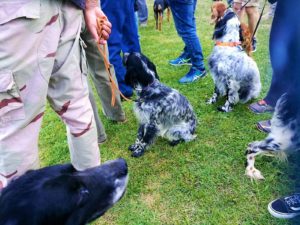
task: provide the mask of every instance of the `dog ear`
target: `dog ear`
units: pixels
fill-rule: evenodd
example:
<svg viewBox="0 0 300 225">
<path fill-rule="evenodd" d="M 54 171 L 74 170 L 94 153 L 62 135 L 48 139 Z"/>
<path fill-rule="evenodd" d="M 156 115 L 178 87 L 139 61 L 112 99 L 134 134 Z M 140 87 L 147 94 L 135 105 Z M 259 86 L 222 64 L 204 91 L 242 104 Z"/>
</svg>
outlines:
<svg viewBox="0 0 300 225">
<path fill-rule="evenodd" d="M 127 68 L 125 76 L 125 84 L 131 87 L 134 87 L 135 81 L 137 79 L 135 69 L 133 68 Z"/>
<path fill-rule="evenodd" d="M 147 64 L 148 68 L 153 71 L 154 71 L 155 75 L 155 78 L 159 80 L 160 80 L 157 72 L 155 64 L 153 63 L 149 60 L 148 59 Z"/>
<path fill-rule="evenodd" d="M 128 57 L 130 53 L 127 52 L 123 54 L 123 64 L 126 65 L 128 58 Z"/>
</svg>

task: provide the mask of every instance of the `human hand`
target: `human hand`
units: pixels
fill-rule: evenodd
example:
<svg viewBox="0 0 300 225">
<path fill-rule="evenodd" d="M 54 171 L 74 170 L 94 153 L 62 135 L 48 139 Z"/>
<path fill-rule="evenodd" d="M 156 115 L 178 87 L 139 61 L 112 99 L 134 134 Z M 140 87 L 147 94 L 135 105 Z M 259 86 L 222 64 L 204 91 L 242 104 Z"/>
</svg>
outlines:
<svg viewBox="0 0 300 225">
<path fill-rule="evenodd" d="M 105 15 L 98 5 L 86 5 L 86 9 L 84 10 L 84 14 L 86 25 L 89 31 L 92 35 L 96 42 L 100 44 L 105 44 L 107 39 L 108 39 L 111 32 L 111 23 L 107 20 Z M 100 36 L 97 32 L 98 27 L 97 20 L 97 19 L 101 18 L 103 22 L 102 25 L 101 33 Z"/>
</svg>

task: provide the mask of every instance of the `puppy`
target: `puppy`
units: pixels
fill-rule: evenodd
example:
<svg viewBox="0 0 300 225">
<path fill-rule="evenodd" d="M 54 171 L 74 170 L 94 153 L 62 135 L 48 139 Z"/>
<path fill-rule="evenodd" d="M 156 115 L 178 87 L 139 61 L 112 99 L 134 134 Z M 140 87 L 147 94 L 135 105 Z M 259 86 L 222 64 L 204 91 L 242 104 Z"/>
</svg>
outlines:
<svg viewBox="0 0 300 225">
<path fill-rule="evenodd" d="M 218 108 L 220 111 L 227 112 L 231 111 L 234 105 L 239 102 L 245 103 L 251 99 L 258 97 L 261 89 L 260 75 L 257 65 L 253 59 L 249 56 L 251 51 L 251 41 L 250 32 L 246 29 L 246 25 L 241 25 L 237 16 L 231 9 L 227 9 L 224 3 L 220 2 L 215 2 L 212 6 L 212 14 L 211 18 L 213 23 L 215 23 L 215 28 L 213 38 L 215 41 L 215 45 L 209 58 L 208 63 L 215 85 L 215 90 L 212 97 L 206 103 L 211 104 L 216 103 L 220 96 L 227 96 L 227 99 L 224 105 Z"/>
<path fill-rule="evenodd" d="M 170 9 L 167 0 L 155 0 L 154 3 L 153 7 L 155 20 L 156 22 L 156 29 L 160 31 L 162 30 L 163 13 L 166 8 L 167 10 L 167 21 L 170 22 Z"/>
<path fill-rule="evenodd" d="M 2 192 L 0 198 L 0 225 L 84 225 L 94 220 L 102 215 L 122 197 L 125 191 L 128 177 L 127 172 L 127 165 L 124 159 L 113 160 L 100 166 L 80 172 L 75 170 L 71 164 L 61 165 L 57 165 L 28 172 L 10 183 Z"/>
<path fill-rule="evenodd" d="M 136 141 L 129 148 L 132 152 L 132 156 L 137 157 L 141 156 L 154 140 L 158 136 L 166 137 L 170 142 L 171 145 L 175 145 L 182 141 L 191 141 L 196 137 L 195 133 L 196 125 L 196 117 L 190 104 L 186 98 L 177 91 L 166 86 L 159 82 L 155 65 L 145 56 L 139 53 L 132 53 L 126 56 L 125 61 L 127 72 L 125 76 L 125 82 L 130 86 L 135 89 L 138 98 L 134 106 L 134 111 L 140 124 Z"/>
</svg>

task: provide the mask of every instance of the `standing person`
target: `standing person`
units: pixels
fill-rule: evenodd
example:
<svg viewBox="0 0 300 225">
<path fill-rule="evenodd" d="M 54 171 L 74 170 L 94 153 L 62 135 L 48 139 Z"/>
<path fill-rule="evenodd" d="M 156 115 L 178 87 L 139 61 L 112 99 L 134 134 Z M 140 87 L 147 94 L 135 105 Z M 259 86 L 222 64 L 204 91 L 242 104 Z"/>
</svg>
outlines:
<svg viewBox="0 0 300 225">
<path fill-rule="evenodd" d="M 83 16 L 81 8 L 85 8 L 84 15 L 86 23 L 95 40 L 101 44 L 108 38 L 111 24 L 107 21 L 103 24 L 102 39 L 97 35 L 97 17 L 105 17 L 96 0 L 73 1 L 76 5 L 68 1 L 36 0 L 11 0 L 1 2 L 0 13 L 0 40 L 1 44 L 0 55 L 0 181 L 0 189 L 6 186 L 11 179 L 39 166 L 38 151 L 38 136 L 46 104 L 46 97 L 55 112 L 59 115 L 66 125 L 72 165 L 78 170 L 83 170 L 100 164 L 100 158 L 93 112 L 89 100 L 86 78 L 87 72 L 84 66 L 84 60 L 81 56 L 81 50 L 79 40 Z"/>
<path fill-rule="evenodd" d="M 138 32 L 137 27 L 135 20 L 134 5 L 134 0 L 120 0 L 117 5 L 114 1 L 108 0 L 101 0 L 101 6 L 103 11 L 111 22 L 112 24 L 112 31 L 108 42 L 109 56 L 110 62 L 114 67 L 120 90 L 125 97 L 130 98 L 133 94 L 132 88 L 125 83 L 125 76 L 126 70 L 123 64 L 121 53 L 141 52 L 138 36 Z"/>
<path fill-rule="evenodd" d="M 110 120 L 118 122 L 123 122 L 126 120 L 125 113 L 123 110 L 119 93 L 117 90 L 113 90 L 115 97 L 115 102 L 114 106 L 111 105 L 112 93 L 110 80 L 106 71 L 103 58 L 98 49 L 96 43 L 91 35 L 85 27 L 84 27 L 81 34 L 81 37 L 86 45 L 85 48 L 85 52 L 88 65 L 89 73 L 91 76 L 92 83 L 93 83 L 99 98 L 101 102 L 102 110 L 105 116 Z M 103 143 L 106 141 L 107 137 L 104 127 L 98 114 L 97 104 L 94 96 L 93 95 L 92 84 L 89 84 L 89 96 L 95 117 L 96 124 L 98 136 L 98 143 Z M 114 81 L 117 86 L 117 82 L 113 65 L 110 65 L 110 70 Z M 109 58 L 109 55 L 107 45 L 105 45 L 104 51 Z"/>
<path fill-rule="evenodd" d="M 198 37 L 196 31 L 195 13 L 197 2 L 197 0 L 188 0 L 184 1 L 178 0 L 168 0 L 172 13 L 178 35 L 181 37 L 185 45 L 182 54 L 174 60 L 170 60 L 169 63 L 174 66 L 191 65 L 189 72 L 178 81 L 181 83 L 190 83 L 195 81 L 200 78 L 206 75 L 205 65 L 204 67 L 202 48 Z"/>
<path fill-rule="evenodd" d="M 138 12 L 139 23 L 141 27 L 145 27 L 147 26 L 148 18 L 148 9 L 147 5 L 146 0 L 137 0 L 137 4 Z"/>
<path fill-rule="evenodd" d="M 241 21 L 244 15 L 244 12 L 246 12 L 247 16 L 249 29 L 251 34 L 251 36 L 253 36 L 256 25 L 259 19 L 259 14 L 258 10 L 259 4 L 259 0 L 234 0 L 233 8 L 234 10 L 237 14 Z M 257 48 L 257 40 L 255 36 L 254 36 L 252 40 L 252 51 L 255 52 Z M 243 9 L 242 7 L 245 5 L 245 6 Z"/>
</svg>

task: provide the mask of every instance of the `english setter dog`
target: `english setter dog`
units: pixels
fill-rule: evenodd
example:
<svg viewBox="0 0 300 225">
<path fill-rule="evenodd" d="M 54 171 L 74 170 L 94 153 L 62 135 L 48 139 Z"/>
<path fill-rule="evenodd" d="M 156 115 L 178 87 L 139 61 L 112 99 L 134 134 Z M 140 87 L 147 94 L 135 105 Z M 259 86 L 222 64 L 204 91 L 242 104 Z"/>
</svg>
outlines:
<svg viewBox="0 0 300 225">
<path fill-rule="evenodd" d="M 275 12 L 270 37 L 270 51 L 273 73 L 273 78 L 277 79 L 275 83 L 279 83 L 285 90 L 277 102 L 275 107 L 275 111 L 271 120 L 271 130 L 267 137 L 263 140 L 250 143 L 246 152 L 247 158 L 246 175 L 253 179 L 263 179 L 261 172 L 254 167 L 255 157 L 260 154 L 269 154 L 281 156 L 286 153 L 290 154 L 300 150 L 300 94 L 299 90 L 300 84 L 300 42 L 294 40 L 300 40 L 300 26 L 299 22 L 294 20 L 295 16 L 300 14 L 300 6 L 296 0 L 291 0 L 289 1 L 278 1 L 277 8 Z M 282 89 L 273 86 L 273 80 L 272 81 L 271 87 L 274 94 L 273 89 L 274 88 L 281 94 Z M 288 7 L 292 4 L 295 7 Z"/>
<path fill-rule="evenodd" d="M 245 174 L 253 179 L 264 179 L 264 178 L 260 171 L 254 167 L 255 157 L 260 154 L 270 155 L 285 156 L 285 153 L 291 153 L 300 150 L 300 96 L 298 90 L 293 93 L 289 92 L 283 95 L 277 102 L 273 116 L 271 122 L 271 131 L 265 139 L 261 141 L 256 141 L 249 144 L 246 153 L 247 162 L 246 163 L 246 170 Z"/>
<path fill-rule="evenodd" d="M 132 157 L 139 157 L 143 155 L 145 150 L 152 144 L 156 136 L 161 136 L 167 138 L 172 146 L 176 145 L 182 141 L 191 141 L 196 137 L 195 132 L 197 121 L 191 105 L 187 99 L 176 90 L 166 86 L 159 82 L 155 66 L 145 55 L 138 53 L 132 53 L 124 56 L 124 62 L 126 66 L 127 72 L 125 76 L 125 82 L 133 88 L 135 89 L 138 98 L 134 105 L 134 111 L 136 116 L 140 123 L 136 141 L 129 148 L 132 152 Z"/>
<path fill-rule="evenodd" d="M 239 20 L 235 13 L 229 7 L 227 10 L 225 4 L 221 2 L 214 2 L 212 6 L 212 22 L 215 23 L 215 28 L 213 38 L 215 41 L 215 45 L 209 58 L 208 63 L 215 85 L 215 89 L 212 97 L 207 102 L 209 105 L 217 102 L 219 96 L 227 96 L 227 99 L 224 105 L 218 108 L 220 111 L 227 112 L 231 111 L 233 106 L 234 105 L 239 102 L 245 103 L 251 99 L 258 97 L 261 89 L 260 74 L 257 66 L 254 60 L 250 57 L 251 45 L 251 39 L 249 33 L 246 28 L 246 25 L 241 25 Z"/>
</svg>

